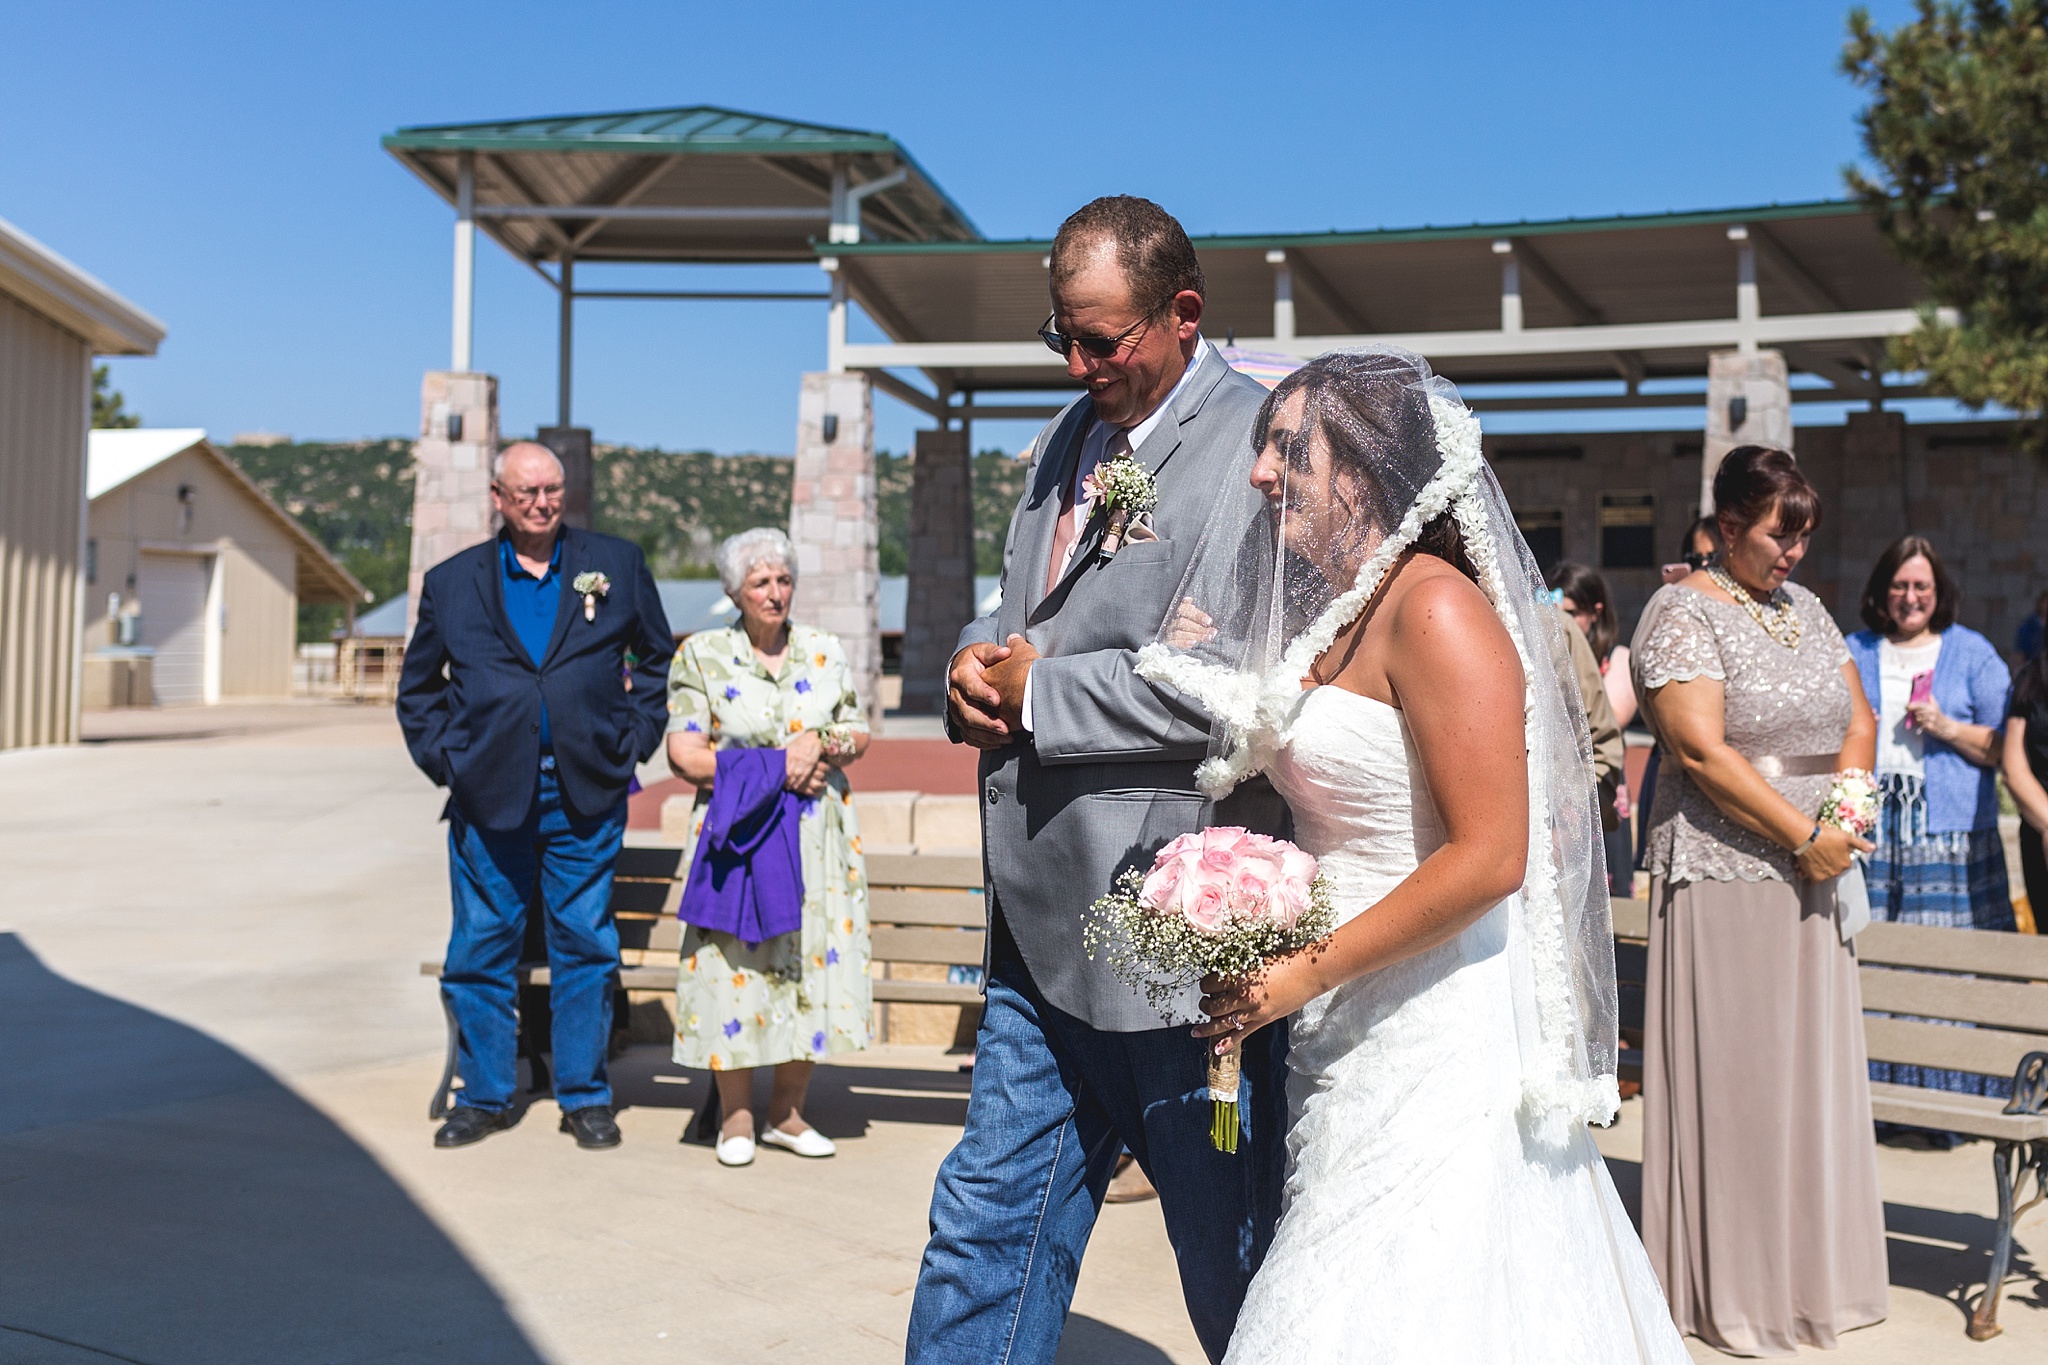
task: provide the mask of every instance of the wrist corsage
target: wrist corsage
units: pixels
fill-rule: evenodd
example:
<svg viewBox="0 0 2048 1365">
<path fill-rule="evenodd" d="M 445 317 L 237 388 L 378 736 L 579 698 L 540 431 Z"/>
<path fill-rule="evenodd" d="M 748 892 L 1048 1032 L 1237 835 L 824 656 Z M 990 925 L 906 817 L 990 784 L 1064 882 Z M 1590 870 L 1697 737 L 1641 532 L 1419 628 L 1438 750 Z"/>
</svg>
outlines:
<svg viewBox="0 0 2048 1365">
<path fill-rule="evenodd" d="M 830 760 L 842 760 L 850 758 L 856 753 L 858 732 L 852 725 L 835 724 L 821 728 L 818 732 L 824 756 Z"/>
<path fill-rule="evenodd" d="M 1878 807 L 1878 790 L 1870 773 L 1861 769 L 1846 769 L 1837 773 L 1822 801 L 1818 815 L 1819 823 L 1864 838 L 1870 837 L 1876 826 Z"/>
</svg>

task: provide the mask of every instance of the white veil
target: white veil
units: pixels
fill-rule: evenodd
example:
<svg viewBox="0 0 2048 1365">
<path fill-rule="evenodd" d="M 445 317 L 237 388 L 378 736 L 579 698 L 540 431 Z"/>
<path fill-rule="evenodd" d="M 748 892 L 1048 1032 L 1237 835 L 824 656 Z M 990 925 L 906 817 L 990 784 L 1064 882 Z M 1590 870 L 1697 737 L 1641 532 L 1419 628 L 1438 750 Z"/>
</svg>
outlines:
<svg viewBox="0 0 2048 1365">
<path fill-rule="evenodd" d="M 1479 422 L 1421 356 L 1392 347 L 1322 355 L 1278 383 L 1259 416 L 1254 446 L 1277 442 L 1283 454 L 1282 496 L 1247 532 L 1237 500 L 1221 498 L 1176 596 L 1177 609 L 1138 658 L 1139 675 L 1195 698 L 1216 719 L 1211 756 L 1197 773 L 1204 790 L 1215 799 L 1272 762 L 1286 744 L 1311 666 L 1366 607 L 1397 557 L 1412 547 L 1463 555 L 1515 644 L 1524 671 L 1530 817 L 1528 871 L 1520 895 L 1509 902 L 1526 1114 L 1554 1141 L 1570 1121 L 1611 1122 L 1617 1110 L 1617 1003 L 1604 852 L 1588 729 L 1558 613 L 1481 449 Z"/>
</svg>

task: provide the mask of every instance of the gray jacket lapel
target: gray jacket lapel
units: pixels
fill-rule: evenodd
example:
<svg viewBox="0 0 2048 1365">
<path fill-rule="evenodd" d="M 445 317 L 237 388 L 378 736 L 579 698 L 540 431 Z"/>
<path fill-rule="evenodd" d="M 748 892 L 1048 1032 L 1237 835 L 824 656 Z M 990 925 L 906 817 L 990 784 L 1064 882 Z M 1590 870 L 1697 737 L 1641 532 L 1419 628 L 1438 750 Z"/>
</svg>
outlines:
<svg viewBox="0 0 2048 1365">
<path fill-rule="evenodd" d="M 1031 503 L 1026 508 L 1026 517 L 1023 564 L 1028 574 L 1027 591 L 1023 596 L 1027 617 L 1047 595 L 1045 588 L 1064 487 L 1070 481 L 1092 413 L 1092 401 L 1084 394 L 1053 424 L 1046 449 L 1040 454 Z"/>
</svg>

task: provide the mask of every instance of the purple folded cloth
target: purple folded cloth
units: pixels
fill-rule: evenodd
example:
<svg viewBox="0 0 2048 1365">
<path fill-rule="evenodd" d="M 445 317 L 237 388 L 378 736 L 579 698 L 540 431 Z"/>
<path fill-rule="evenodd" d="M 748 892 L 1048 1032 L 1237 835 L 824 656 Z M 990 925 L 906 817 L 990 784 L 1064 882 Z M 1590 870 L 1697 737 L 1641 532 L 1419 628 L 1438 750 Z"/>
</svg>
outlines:
<svg viewBox="0 0 2048 1365">
<path fill-rule="evenodd" d="M 730 934 L 751 946 L 800 929 L 803 898 L 799 821 L 809 802 L 784 788 L 786 758 L 779 748 L 735 748 L 719 750 L 713 790 L 681 902 L 679 918 L 701 928 Z"/>
</svg>

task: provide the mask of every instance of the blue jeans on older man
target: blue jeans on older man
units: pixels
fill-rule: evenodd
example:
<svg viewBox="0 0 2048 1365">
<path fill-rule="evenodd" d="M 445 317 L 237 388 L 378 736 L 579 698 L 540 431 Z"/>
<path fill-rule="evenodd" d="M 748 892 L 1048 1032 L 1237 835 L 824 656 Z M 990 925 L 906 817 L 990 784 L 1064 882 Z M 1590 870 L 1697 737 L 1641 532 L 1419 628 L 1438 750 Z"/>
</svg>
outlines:
<svg viewBox="0 0 2048 1365">
<path fill-rule="evenodd" d="M 996 912 L 991 917 L 991 964 L 964 1135 L 940 1167 L 931 1208 L 931 1227 L 909 1325 L 906 1358 L 913 1365 L 968 1361 L 1050 1365 L 1056 1354 L 1080 1264 L 1118 1155 L 1127 1146 L 1156 1186 L 1192 1324 L 1211 1361 L 1222 1358 L 1247 1288 L 1271 1241 L 1280 1206 L 1284 1171 L 1284 1032 L 1264 1029 L 1244 1045 L 1239 1152 L 1215 1151 L 1204 1047 L 1184 1025 L 1134 1033 L 1101 1032 L 1044 1001 Z"/>
<path fill-rule="evenodd" d="M 549 965 L 555 1100 L 564 1112 L 612 1102 L 605 1063 L 611 1027 L 612 982 L 619 955 L 618 933 L 610 909 L 613 874 L 627 820 L 626 802 L 597 819 L 577 817 L 565 809 L 553 768 L 544 761 L 535 805 L 520 828 L 498 831 L 474 827 L 452 805 L 448 816 L 453 925 L 442 978 L 442 994 L 455 1018 L 459 1039 L 458 1070 L 464 1086 L 456 1102 L 495 1113 L 510 1107 L 516 1090 L 517 1042 L 516 973 L 529 912 L 543 912 Z"/>
</svg>

